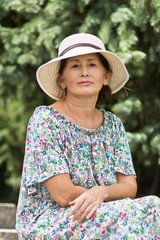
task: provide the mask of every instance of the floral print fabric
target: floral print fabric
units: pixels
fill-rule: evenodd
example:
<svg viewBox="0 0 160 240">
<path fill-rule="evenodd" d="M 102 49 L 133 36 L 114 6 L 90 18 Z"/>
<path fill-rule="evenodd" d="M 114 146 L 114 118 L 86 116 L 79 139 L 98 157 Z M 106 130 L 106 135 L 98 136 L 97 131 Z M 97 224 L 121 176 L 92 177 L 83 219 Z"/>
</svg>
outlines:
<svg viewBox="0 0 160 240">
<path fill-rule="evenodd" d="M 69 214 L 71 207 L 63 208 L 53 200 L 43 183 L 47 179 L 53 176 L 64 173 L 69 173 L 74 184 L 90 189 L 94 186 L 104 185 L 108 186 L 117 182 L 116 171 L 128 175 L 135 175 L 129 147 L 124 128 L 122 123 L 118 117 L 111 113 L 104 110 L 104 124 L 98 129 L 88 129 L 78 126 L 67 119 L 54 109 L 46 106 L 41 106 L 36 108 L 29 122 L 27 131 L 25 153 L 22 178 L 17 211 L 17 218 L 16 227 L 19 235 L 19 239 L 27 240 L 28 239 L 41 239 L 45 240 L 55 239 L 92 240 L 103 239 L 112 239 L 116 240 L 123 239 L 160 239 L 160 198 L 153 196 L 132 200 L 128 198 L 121 200 L 103 203 L 98 209 L 92 218 L 84 221 L 80 224 L 73 222 Z"/>
</svg>

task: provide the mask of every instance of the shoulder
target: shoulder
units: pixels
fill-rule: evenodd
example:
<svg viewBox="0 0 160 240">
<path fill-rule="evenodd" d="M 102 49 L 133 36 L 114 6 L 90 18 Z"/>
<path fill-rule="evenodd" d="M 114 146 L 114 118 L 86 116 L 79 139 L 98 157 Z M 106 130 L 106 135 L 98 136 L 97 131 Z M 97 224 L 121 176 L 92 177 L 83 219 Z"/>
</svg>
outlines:
<svg viewBox="0 0 160 240">
<path fill-rule="evenodd" d="M 46 106 L 39 106 L 37 107 L 36 107 L 29 121 L 29 125 L 31 125 L 37 128 L 43 127 L 43 128 L 47 127 L 51 128 L 51 127 L 59 125 L 58 122 L 58 118 L 55 110 L 50 107 Z"/>
<path fill-rule="evenodd" d="M 110 129 L 111 132 L 115 134 L 113 135 L 117 134 L 120 135 L 118 134 L 123 133 L 125 134 L 125 129 L 123 124 L 120 118 L 116 115 L 111 112 L 105 110 L 101 110 L 104 111 L 105 123 L 104 121 L 105 125 L 104 123 L 105 127 L 109 128 L 107 129 Z"/>
<path fill-rule="evenodd" d="M 112 137 L 112 138 L 116 139 L 118 138 L 125 137 L 126 133 L 124 126 L 120 118 L 116 115 L 110 112 L 104 110 L 105 122 L 105 126 L 110 129 Z"/>
<path fill-rule="evenodd" d="M 100 109 L 104 112 L 104 116 L 108 124 L 117 125 L 122 124 L 122 122 L 120 118 L 116 115 L 113 113 L 109 111 L 107 111 L 103 109 Z"/>
<path fill-rule="evenodd" d="M 48 106 L 40 106 L 36 107 L 29 121 L 29 123 L 34 123 L 32 124 L 39 123 L 44 120 L 47 120 L 48 119 L 50 115 L 49 110 L 47 107 Z"/>
</svg>

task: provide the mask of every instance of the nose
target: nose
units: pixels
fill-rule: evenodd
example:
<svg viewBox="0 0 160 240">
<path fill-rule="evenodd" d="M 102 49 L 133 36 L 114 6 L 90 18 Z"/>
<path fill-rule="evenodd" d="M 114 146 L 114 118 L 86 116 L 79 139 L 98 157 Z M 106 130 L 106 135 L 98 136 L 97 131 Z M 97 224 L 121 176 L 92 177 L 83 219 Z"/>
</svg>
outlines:
<svg viewBox="0 0 160 240">
<path fill-rule="evenodd" d="M 81 72 L 81 76 L 84 77 L 89 76 L 88 72 L 87 67 L 82 67 Z"/>
</svg>

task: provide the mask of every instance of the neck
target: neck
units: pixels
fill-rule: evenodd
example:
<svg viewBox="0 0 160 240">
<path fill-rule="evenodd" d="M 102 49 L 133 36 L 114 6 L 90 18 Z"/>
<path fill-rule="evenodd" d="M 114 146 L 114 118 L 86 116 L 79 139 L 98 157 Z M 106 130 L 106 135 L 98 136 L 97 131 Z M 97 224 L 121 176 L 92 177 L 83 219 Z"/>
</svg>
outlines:
<svg viewBox="0 0 160 240">
<path fill-rule="evenodd" d="M 96 107 L 95 109 L 96 102 L 95 97 L 93 100 L 92 98 L 88 99 L 89 98 L 85 99 L 83 97 L 82 101 L 81 99 L 71 99 L 68 97 L 62 102 L 65 109 L 67 109 L 74 119 L 78 119 L 79 121 L 83 120 L 81 121 L 93 120 L 95 117 Z"/>
<path fill-rule="evenodd" d="M 96 110 L 95 104 L 96 106 L 96 99 L 89 99 L 84 100 L 84 98 L 81 102 L 81 99 L 75 100 L 77 99 L 71 99 L 67 97 L 66 98 L 66 99 L 62 101 L 54 103 L 55 104 L 50 105 L 50 107 L 52 107 L 58 111 L 66 118 L 70 121 L 82 127 L 84 127 L 90 129 L 97 129 L 103 125 L 104 119 L 103 113 L 97 109 Z"/>
</svg>

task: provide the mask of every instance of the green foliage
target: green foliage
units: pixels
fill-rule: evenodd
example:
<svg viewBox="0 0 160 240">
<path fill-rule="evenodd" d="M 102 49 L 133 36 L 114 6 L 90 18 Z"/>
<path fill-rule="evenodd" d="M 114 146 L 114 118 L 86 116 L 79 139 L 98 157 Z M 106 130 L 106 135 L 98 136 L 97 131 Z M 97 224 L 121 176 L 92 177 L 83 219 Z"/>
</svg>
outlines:
<svg viewBox="0 0 160 240">
<path fill-rule="evenodd" d="M 158 134 L 154 136 L 151 141 L 151 148 L 154 153 L 158 155 L 159 164 L 160 166 L 160 134 Z"/>
<path fill-rule="evenodd" d="M 3 104 L 1 100 L 0 105 L 1 110 L 0 115 L 1 122 L 0 123 L 0 130 L 1 128 L 0 135 L 0 169 L 5 168 L 1 174 L 1 179 L 3 183 L 3 187 L 4 191 L 1 190 L 0 197 L 1 201 L 6 198 L 12 200 L 16 200 L 14 196 L 10 195 L 10 192 L 6 191 L 6 187 L 11 188 L 17 193 L 19 187 L 20 181 L 16 181 L 19 179 L 19 174 L 22 169 L 22 163 L 21 159 L 23 158 L 24 150 L 24 144 L 26 124 L 26 115 L 24 111 L 24 108 L 20 101 L 12 101 L 8 100 L 6 104 Z"/>
<path fill-rule="evenodd" d="M 136 98 L 130 98 L 128 99 L 127 99 L 121 102 L 119 102 L 113 105 L 112 110 L 115 113 L 121 118 L 122 122 L 126 123 L 126 125 L 129 120 L 130 120 L 131 123 L 129 124 L 130 128 L 132 123 L 130 117 L 135 118 L 136 118 L 136 114 L 137 115 L 141 112 L 142 108 L 142 104 L 140 100 Z"/>
<path fill-rule="evenodd" d="M 138 177 L 140 179 L 139 186 L 139 195 L 152 193 L 159 194 L 157 177 L 160 161 L 160 116 L 159 112 L 160 106 L 160 85 L 159 81 L 160 69 L 159 63 L 160 41 L 160 4 L 159 0 L 122 0 L 120 4 L 117 0 L 108 1 L 104 0 L 99 1 L 87 0 L 68 1 L 64 0 L 0 0 L 0 109 L 0 169 L 1 187 L 5 191 L 0 200 L 4 200 L 16 201 L 22 166 L 24 151 L 24 145 L 26 126 L 30 116 L 37 105 L 46 104 L 50 104 L 52 100 L 50 99 L 41 91 L 36 82 L 35 73 L 39 65 L 57 56 L 57 50 L 59 44 L 63 38 L 73 33 L 82 32 L 87 32 L 92 33 L 100 37 L 103 41 L 108 49 L 119 55 L 127 65 L 130 75 L 130 80 L 126 85 L 133 90 L 128 92 L 128 98 L 123 90 L 112 96 L 111 100 L 102 106 L 107 109 L 111 110 L 121 118 L 126 128 Z"/>
</svg>

